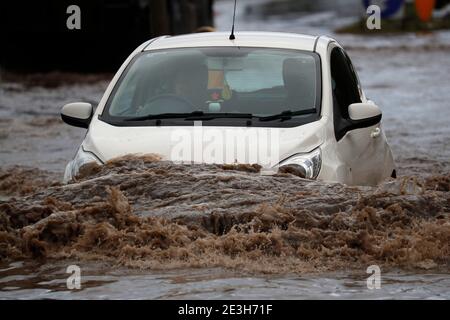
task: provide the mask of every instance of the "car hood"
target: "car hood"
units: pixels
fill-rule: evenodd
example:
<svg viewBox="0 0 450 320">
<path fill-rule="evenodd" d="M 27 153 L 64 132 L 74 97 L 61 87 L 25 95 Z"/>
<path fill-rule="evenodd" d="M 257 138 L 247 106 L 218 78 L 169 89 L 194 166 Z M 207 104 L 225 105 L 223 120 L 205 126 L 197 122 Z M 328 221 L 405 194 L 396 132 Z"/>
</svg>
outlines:
<svg viewBox="0 0 450 320">
<path fill-rule="evenodd" d="M 323 116 L 321 120 L 300 126 L 291 128 L 230 127 L 200 126 L 153 126 L 127 127 L 113 126 L 97 119 L 92 122 L 83 144 L 84 149 L 93 152 L 104 162 L 120 156 L 128 155 L 159 154 L 164 160 L 200 163 L 257 163 L 265 167 L 271 167 L 294 154 L 312 151 L 324 142 L 325 130 L 325 120 Z"/>
</svg>

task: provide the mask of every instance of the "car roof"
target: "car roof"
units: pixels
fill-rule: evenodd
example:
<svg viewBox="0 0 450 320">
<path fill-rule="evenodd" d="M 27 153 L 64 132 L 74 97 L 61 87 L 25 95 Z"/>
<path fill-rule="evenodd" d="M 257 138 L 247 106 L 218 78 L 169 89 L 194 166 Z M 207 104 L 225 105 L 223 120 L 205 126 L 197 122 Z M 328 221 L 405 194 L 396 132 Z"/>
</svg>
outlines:
<svg viewBox="0 0 450 320">
<path fill-rule="evenodd" d="M 206 32 L 177 36 L 164 36 L 151 41 L 144 49 L 144 51 L 164 49 L 174 48 L 197 47 L 218 47 L 231 46 L 273 48 L 295 49 L 309 51 L 314 51 L 316 42 L 320 37 L 309 35 L 290 33 L 264 32 L 235 32 L 236 40 L 229 40 L 230 33 L 222 32 Z"/>
</svg>

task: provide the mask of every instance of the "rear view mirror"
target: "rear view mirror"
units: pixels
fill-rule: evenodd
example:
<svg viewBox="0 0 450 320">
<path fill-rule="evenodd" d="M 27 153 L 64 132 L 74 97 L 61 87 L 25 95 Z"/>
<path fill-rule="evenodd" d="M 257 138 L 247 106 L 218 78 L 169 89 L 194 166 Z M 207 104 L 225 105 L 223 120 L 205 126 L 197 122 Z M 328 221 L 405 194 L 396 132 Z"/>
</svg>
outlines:
<svg viewBox="0 0 450 320">
<path fill-rule="evenodd" d="M 334 129 L 336 129 L 336 137 L 338 141 L 344 137 L 347 132 L 357 129 L 367 128 L 373 126 L 377 125 L 381 121 L 382 117 L 382 113 L 379 107 L 372 103 L 353 103 L 348 108 L 348 112 L 350 119 L 343 119 L 338 123 L 338 127 Z"/>
<path fill-rule="evenodd" d="M 93 108 L 91 104 L 87 103 L 78 102 L 74 103 L 67 104 L 62 108 L 61 113 L 61 117 L 64 122 L 72 126 L 83 128 L 88 128 L 93 115 Z"/>
</svg>

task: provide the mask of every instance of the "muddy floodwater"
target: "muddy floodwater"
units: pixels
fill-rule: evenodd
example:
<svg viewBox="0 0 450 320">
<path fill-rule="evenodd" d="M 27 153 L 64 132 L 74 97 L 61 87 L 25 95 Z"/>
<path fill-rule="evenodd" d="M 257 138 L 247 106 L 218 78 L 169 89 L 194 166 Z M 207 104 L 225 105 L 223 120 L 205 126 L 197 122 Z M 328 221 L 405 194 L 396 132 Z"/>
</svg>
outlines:
<svg viewBox="0 0 450 320">
<path fill-rule="evenodd" d="M 85 134 L 84 130 L 65 126 L 59 117 L 61 105 L 74 101 L 99 102 L 111 75 L 86 76 L 55 74 L 33 78 L 7 77 L 0 82 L 0 298 L 48 299 L 121 299 L 283 299 L 346 298 L 381 299 L 385 298 L 450 299 L 450 274 L 450 89 L 450 33 L 440 32 L 434 34 L 373 37 L 337 35 L 348 51 L 358 71 L 367 96 L 383 109 L 383 125 L 397 163 L 399 179 L 388 180 L 376 187 L 349 187 L 344 185 L 310 181 L 285 173 L 269 176 L 260 175 L 258 166 L 178 165 L 158 160 L 158 156 L 128 157 L 112 160 L 102 167 L 92 166 L 83 171 L 77 181 L 65 186 L 61 183 L 64 167 L 75 153 Z M 307 19 L 248 16 L 240 29 L 331 33 L 327 22 L 334 13 L 320 13 Z M 68 290 L 66 270 L 70 264 L 81 267 L 81 290 Z M 381 289 L 368 290 L 366 268 L 377 264 L 381 269 Z M 216 7 L 218 28 L 223 30 L 229 27 L 223 13 L 230 8 L 228 2 L 219 1 Z"/>
</svg>

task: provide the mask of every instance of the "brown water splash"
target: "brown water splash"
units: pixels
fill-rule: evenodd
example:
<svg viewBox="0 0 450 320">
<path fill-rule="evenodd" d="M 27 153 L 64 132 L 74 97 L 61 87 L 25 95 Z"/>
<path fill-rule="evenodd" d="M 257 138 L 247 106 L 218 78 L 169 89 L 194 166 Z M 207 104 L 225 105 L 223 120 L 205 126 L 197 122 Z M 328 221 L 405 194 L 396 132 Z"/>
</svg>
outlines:
<svg viewBox="0 0 450 320">
<path fill-rule="evenodd" d="M 55 180 L 56 176 L 54 174 L 34 168 L 16 167 L 11 168 L 7 169 L 0 168 L 0 195 L 13 196 L 17 195 L 22 196 L 36 192 L 48 186 L 56 186 L 61 184 Z"/>
<path fill-rule="evenodd" d="M 52 259 L 71 258 L 106 261 L 139 268 L 222 267 L 255 272 L 284 273 L 289 272 L 306 272 L 358 268 L 376 263 L 385 266 L 405 268 L 448 268 L 450 260 L 450 195 L 448 191 L 449 175 L 436 176 L 424 180 L 412 177 L 387 182 L 376 188 L 352 188 L 337 184 L 308 181 L 287 173 L 273 177 L 263 176 L 249 166 L 236 168 L 207 165 L 187 166 L 158 161 L 157 157 L 130 157 L 117 159 L 88 173 L 77 182 L 64 186 L 52 183 L 42 184 L 33 193 L 0 202 L 0 258 L 10 260 L 31 258 Z M 0 183 L 5 185 L 6 177 Z"/>
</svg>

